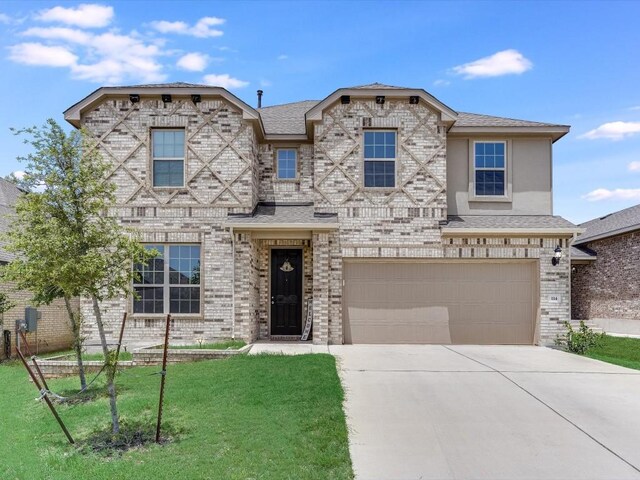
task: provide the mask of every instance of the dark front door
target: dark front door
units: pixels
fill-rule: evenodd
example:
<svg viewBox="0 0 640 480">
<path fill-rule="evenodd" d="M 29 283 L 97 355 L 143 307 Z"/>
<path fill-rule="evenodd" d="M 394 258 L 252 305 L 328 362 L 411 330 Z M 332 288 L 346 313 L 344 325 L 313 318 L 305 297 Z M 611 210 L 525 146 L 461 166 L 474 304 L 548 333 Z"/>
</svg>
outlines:
<svg viewBox="0 0 640 480">
<path fill-rule="evenodd" d="M 271 249 L 271 335 L 302 335 L 302 283 L 303 279 L 302 264 L 302 249 Z"/>
</svg>

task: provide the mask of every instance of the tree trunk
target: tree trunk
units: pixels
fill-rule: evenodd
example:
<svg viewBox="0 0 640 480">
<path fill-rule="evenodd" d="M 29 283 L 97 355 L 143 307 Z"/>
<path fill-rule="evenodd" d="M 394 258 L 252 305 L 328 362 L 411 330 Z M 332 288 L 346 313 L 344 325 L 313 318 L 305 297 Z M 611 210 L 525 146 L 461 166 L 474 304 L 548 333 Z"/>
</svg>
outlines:
<svg viewBox="0 0 640 480">
<path fill-rule="evenodd" d="M 68 313 L 73 335 L 73 347 L 76 353 L 77 362 L 81 386 L 82 391 L 87 388 L 86 380 L 83 362 L 82 359 L 82 345 L 81 330 L 80 313 L 73 310 L 69 297 L 65 295 L 64 298 L 66 308 Z"/>
<path fill-rule="evenodd" d="M 117 408 L 116 398 L 115 377 L 116 369 L 113 356 L 111 355 L 108 347 L 103 325 L 99 302 L 96 296 L 92 294 L 93 309 L 99 333 L 106 366 L 105 370 L 107 377 L 107 389 L 109 396 L 112 421 L 112 430 L 114 434 L 119 433 L 119 422 Z"/>
</svg>

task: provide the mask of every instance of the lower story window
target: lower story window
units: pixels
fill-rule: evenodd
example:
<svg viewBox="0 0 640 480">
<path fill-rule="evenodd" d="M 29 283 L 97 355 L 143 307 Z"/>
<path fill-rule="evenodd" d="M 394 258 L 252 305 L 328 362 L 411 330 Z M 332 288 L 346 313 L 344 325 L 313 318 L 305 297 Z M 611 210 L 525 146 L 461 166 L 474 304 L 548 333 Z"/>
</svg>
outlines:
<svg viewBox="0 0 640 480">
<path fill-rule="evenodd" d="M 201 286 L 200 273 L 201 269 L 200 254 L 200 245 L 192 245 L 180 244 L 178 245 L 146 245 L 145 249 L 157 251 L 156 257 L 150 260 L 148 265 L 135 265 L 134 269 L 137 274 L 133 286 L 137 297 L 133 301 L 133 312 L 148 314 L 200 314 Z"/>
</svg>

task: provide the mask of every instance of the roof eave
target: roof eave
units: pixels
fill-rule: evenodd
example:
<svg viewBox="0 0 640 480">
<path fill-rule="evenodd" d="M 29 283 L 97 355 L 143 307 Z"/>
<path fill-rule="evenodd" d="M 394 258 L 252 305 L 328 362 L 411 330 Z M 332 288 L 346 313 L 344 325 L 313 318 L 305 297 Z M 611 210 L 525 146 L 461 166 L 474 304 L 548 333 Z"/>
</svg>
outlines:
<svg viewBox="0 0 640 480">
<path fill-rule="evenodd" d="M 471 126 L 457 126 L 454 124 L 449 130 L 449 134 L 454 136 L 458 134 L 462 135 L 467 134 L 475 135 L 478 134 L 515 134 L 534 135 L 547 134 L 551 136 L 554 142 L 555 142 L 570 132 L 570 127 L 562 125 L 552 126 Z"/>
<path fill-rule="evenodd" d="M 575 234 L 580 233 L 582 229 L 575 227 L 541 228 L 481 228 L 441 227 L 441 233 L 444 235 L 454 236 L 459 235 L 520 235 L 562 235 L 571 236 Z"/>
<path fill-rule="evenodd" d="M 65 120 L 75 127 L 79 129 L 82 113 L 96 104 L 105 97 L 113 97 L 124 96 L 132 94 L 138 94 L 142 97 L 155 96 L 163 94 L 175 95 L 176 97 L 189 96 L 193 94 L 216 96 L 220 96 L 242 110 L 244 119 L 258 122 L 263 137 L 264 135 L 264 127 L 259 113 L 252 107 L 225 89 L 220 87 L 210 86 L 212 87 L 102 87 L 96 90 L 63 112 Z"/>
<path fill-rule="evenodd" d="M 411 96 L 418 96 L 429 105 L 441 112 L 443 122 L 455 122 L 458 116 L 457 112 L 446 105 L 423 89 L 401 89 L 361 88 L 356 89 L 350 88 L 342 88 L 335 91 L 309 110 L 305 116 L 306 122 L 310 123 L 314 121 L 318 121 L 322 119 L 322 111 L 329 105 L 338 100 L 341 96 L 346 95 L 354 97 L 367 97 L 384 96 L 387 98 L 405 98 Z"/>
<path fill-rule="evenodd" d="M 636 224 L 631 226 L 620 229 L 614 230 L 608 232 L 593 236 L 582 239 L 579 237 L 573 242 L 573 246 L 583 245 L 587 243 L 612 237 L 635 231 L 640 229 L 640 224 Z M 583 229 L 583 232 L 587 229 Z"/>
<path fill-rule="evenodd" d="M 319 230 L 335 230 L 339 228 L 339 223 L 263 223 L 241 222 L 223 222 L 223 227 L 228 228 L 232 228 L 235 230 L 277 230 L 282 231 Z"/>
</svg>

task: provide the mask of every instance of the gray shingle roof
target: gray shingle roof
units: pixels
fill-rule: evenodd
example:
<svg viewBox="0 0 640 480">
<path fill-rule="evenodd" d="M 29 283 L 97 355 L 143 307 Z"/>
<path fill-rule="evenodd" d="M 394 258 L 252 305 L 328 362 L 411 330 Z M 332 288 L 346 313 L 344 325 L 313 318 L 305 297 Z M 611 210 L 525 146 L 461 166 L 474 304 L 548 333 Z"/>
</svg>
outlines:
<svg viewBox="0 0 640 480">
<path fill-rule="evenodd" d="M 18 198 L 23 192 L 14 184 L 0 177 L 0 234 L 6 233 L 9 231 L 11 220 L 10 216 L 15 213 L 15 206 Z M 11 253 L 7 252 L 2 248 L 3 244 L 0 241 L 0 262 L 8 262 L 14 259 L 16 257 Z"/>
<path fill-rule="evenodd" d="M 501 117 L 464 112 L 458 112 L 458 118 L 453 126 L 458 127 L 543 127 L 562 126 L 555 124 L 538 122 Z"/>
<path fill-rule="evenodd" d="M 317 224 L 319 225 L 336 223 L 337 219 L 336 215 L 329 215 L 315 214 L 313 204 L 259 204 L 251 216 L 247 216 L 239 215 L 229 216 L 226 223 L 232 226 L 236 224 L 250 225 L 271 224 Z"/>
<path fill-rule="evenodd" d="M 448 223 L 444 226 L 449 229 L 524 229 L 534 229 L 538 230 L 563 228 L 570 229 L 577 229 L 575 225 L 560 216 L 544 215 L 470 215 L 466 216 L 448 216 Z"/>
<path fill-rule="evenodd" d="M 635 206 L 598 218 L 579 224 L 586 231 L 575 240 L 574 245 L 578 245 L 586 243 L 593 240 L 605 238 L 634 230 L 640 230 L 640 204 Z"/>
<path fill-rule="evenodd" d="M 266 133 L 271 134 L 305 134 L 305 114 L 319 102 L 315 100 L 305 100 L 307 101 L 294 102 L 281 105 L 276 105 L 257 109 L 260 113 Z M 500 117 L 464 112 L 458 112 L 458 118 L 454 125 L 456 127 L 552 127 L 561 125 Z M 371 85 L 351 88 L 378 88 Z M 385 86 L 385 88 L 402 88 L 398 87 Z"/>
<path fill-rule="evenodd" d="M 205 87 L 216 88 L 212 85 L 199 84 L 195 84 L 183 82 L 174 82 L 170 83 L 150 84 L 127 85 L 125 86 L 117 86 L 113 88 L 125 88 L 129 89 L 140 88 L 207 88 Z"/>
<path fill-rule="evenodd" d="M 595 260 L 597 256 L 594 251 L 584 247 L 580 247 L 572 246 L 571 249 L 571 258 L 577 260 Z"/>
<path fill-rule="evenodd" d="M 307 100 L 303 101 L 290 103 L 279 105 L 265 107 L 257 109 L 260 114 L 265 130 L 267 134 L 306 134 L 305 116 L 306 112 L 315 106 L 319 102 L 316 100 Z"/>
<path fill-rule="evenodd" d="M 391 85 L 382 84 L 377 82 L 373 82 L 375 83 L 370 84 L 348 87 L 346 88 L 353 89 L 397 89 L 401 90 L 404 89 L 412 89 L 408 87 L 393 86 Z"/>
</svg>

